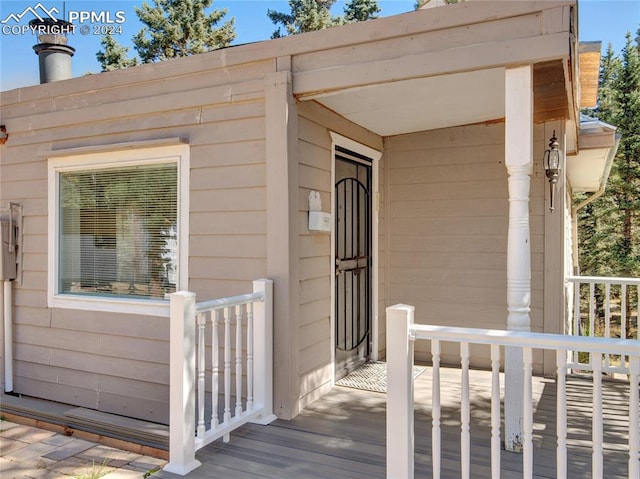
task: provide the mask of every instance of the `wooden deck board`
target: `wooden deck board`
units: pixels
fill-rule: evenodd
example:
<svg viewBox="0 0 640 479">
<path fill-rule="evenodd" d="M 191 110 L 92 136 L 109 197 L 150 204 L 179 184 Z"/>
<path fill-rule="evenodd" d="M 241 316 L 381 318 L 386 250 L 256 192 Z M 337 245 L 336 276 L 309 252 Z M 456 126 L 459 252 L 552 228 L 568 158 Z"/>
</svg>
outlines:
<svg viewBox="0 0 640 479">
<path fill-rule="evenodd" d="M 249 424 L 232 433 L 230 443 L 217 442 L 198 452 L 196 456 L 202 466 L 184 477 L 191 479 L 218 478 L 266 479 L 334 479 L 385 478 L 386 395 L 379 393 L 336 387 L 326 396 L 313 403 L 291 421 L 278 420 L 268 426 Z M 628 383 L 621 381 L 605 381 L 603 395 L 608 402 L 604 412 L 604 468 L 607 479 L 626 479 L 628 463 Z M 569 478 L 591 477 L 591 381 L 583 378 L 570 378 L 567 389 L 569 426 L 568 441 Z M 555 383 L 552 379 L 534 378 L 534 478 L 539 479 L 555 478 L 556 435 Z M 490 404 L 490 374 L 484 371 L 472 371 L 470 381 L 472 394 L 471 417 L 471 472 L 473 478 L 484 479 L 490 476 L 490 418 L 487 412 Z M 459 443 L 460 439 L 459 370 L 442 369 L 442 478 L 460 478 Z M 416 379 L 415 478 L 431 478 L 431 425 L 430 408 L 431 375 L 429 371 Z M 502 479 L 522 478 L 522 454 L 501 451 Z M 179 477 L 161 470 L 154 477 L 174 479 Z"/>
</svg>

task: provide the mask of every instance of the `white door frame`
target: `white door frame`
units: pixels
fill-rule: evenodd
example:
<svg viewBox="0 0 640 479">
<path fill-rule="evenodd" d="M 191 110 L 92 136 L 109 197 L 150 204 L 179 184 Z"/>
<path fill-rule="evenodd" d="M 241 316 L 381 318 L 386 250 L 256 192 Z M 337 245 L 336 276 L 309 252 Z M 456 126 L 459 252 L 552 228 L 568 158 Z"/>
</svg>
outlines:
<svg viewBox="0 0 640 479">
<path fill-rule="evenodd" d="M 331 153 L 331 210 L 333 219 L 331 230 L 331 317 L 331 343 L 332 385 L 335 384 L 335 320 L 335 287 L 336 279 L 335 268 L 335 221 L 336 209 L 335 186 L 335 161 L 336 145 L 366 156 L 372 160 L 371 168 L 372 174 L 372 193 L 371 197 L 372 205 L 372 228 L 371 232 L 372 236 L 371 301 L 371 360 L 378 360 L 378 268 L 379 264 L 378 251 L 378 242 L 379 224 L 378 220 L 379 204 L 379 161 L 383 153 L 334 132 L 330 132 L 332 140 Z"/>
</svg>

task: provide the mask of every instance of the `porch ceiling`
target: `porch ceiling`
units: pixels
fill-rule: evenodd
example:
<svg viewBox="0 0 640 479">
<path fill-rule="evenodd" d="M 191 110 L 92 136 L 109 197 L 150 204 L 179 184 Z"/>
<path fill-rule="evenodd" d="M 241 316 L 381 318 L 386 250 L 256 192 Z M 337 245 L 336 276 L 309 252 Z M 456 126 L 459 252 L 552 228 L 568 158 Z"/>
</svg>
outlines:
<svg viewBox="0 0 640 479">
<path fill-rule="evenodd" d="M 389 136 L 488 121 L 504 117 L 504 70 L 500 68 L 491 69 L 438 76 L 412 79 L 345 90 L 317 99 L 322 104 L 353 122 L 358 124 L 382 136 Z"/>
<path fill-rule="evenodd" d="M 501 67 L 402 80 L 352 88 L 316 95 L 312 97 L 318 102 L 349 120 L 381 136 L 390 136 L 449 127 L 502 120 L 505 115 L 505 70 Z M 565 73 L 562 60 L 534 64 L 534 122 L 569 118 Z"/>
</svg>

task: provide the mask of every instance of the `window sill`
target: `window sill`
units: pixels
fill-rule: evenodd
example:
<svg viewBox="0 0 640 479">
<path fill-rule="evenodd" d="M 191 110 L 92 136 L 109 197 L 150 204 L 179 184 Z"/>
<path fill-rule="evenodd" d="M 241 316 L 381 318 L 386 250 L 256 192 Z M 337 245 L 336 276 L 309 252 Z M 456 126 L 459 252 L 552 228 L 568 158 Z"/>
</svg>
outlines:
<svg viewBox="0 0 640 479">
<path fill-rule="evenodd" d="M 91 297 L 68 294 L 62 295 L 55 295 L 49 298 L 49 307 L 53 308 L 70 309 L 77 309 L 89 311 L 117 313 L 135 314 L 151 316 L 156 316 L 169 317 L 169 300 L 144 300 L 120 298 L 96 297 Z"/>
</svg>

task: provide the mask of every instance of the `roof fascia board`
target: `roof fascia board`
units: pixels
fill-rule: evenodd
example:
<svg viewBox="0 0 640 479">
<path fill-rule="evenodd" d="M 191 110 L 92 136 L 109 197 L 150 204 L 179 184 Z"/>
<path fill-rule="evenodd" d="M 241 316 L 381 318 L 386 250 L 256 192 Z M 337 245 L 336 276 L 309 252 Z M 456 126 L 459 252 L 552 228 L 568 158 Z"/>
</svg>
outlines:
<svg viewBox="0 0 640 479">
<path fill-rule="evenodd" d="M 543 36 L 472 45 L 466 47 L 437 51 L 366 63 L 357 63 L 335 69 L 324 69 L 316 71 L 298 72 L 294 78 L 294 93 L 299 97 L 321 95 L 328 91 L 352 88 L 404 79 L 432 76 L 484 69 L 497 68 L 529 64 L 567 57 L 568 31 Z"/>
</svg>

